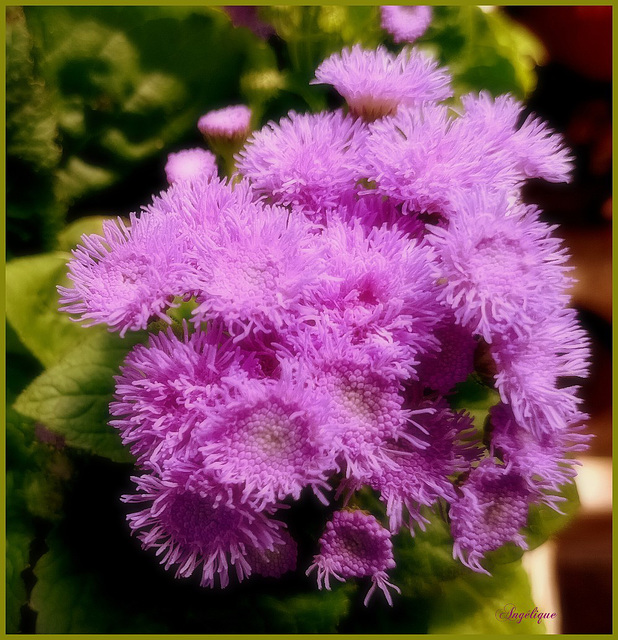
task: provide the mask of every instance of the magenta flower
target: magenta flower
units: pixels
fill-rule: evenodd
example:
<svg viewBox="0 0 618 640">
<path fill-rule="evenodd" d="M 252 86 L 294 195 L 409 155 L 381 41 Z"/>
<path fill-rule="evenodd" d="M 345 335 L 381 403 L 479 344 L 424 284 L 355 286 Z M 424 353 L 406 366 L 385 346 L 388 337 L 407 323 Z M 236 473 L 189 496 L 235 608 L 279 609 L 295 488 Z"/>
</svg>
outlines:
<svg viewBox="0 0 618 640">
<path fill-rule="evenodd" d="M 312 84 L 330 84 L 344 97 L 352 114 L 370 122 L 379 118 L 396 113 L 399 105 L 416 105 L 426 102 L 444 100 L 453 95 L 450 86 L 450 76 L 444 68 L 439 67 L 437 61 L 422 51 L 405 49 L 395 56 L 381 46 L 374 50 L 367 50 L 356 45 L 350 49 L 346 48 L 324 60 L 316 70 L 316 78 Z"/>
<path fill-rule="evenodd" d="M 318 356 L 310 366 L 311 381 L 314 388 L 316 401 L 325 409 L 321 419 L 326 440 L 339 468 L 344 471 L 346 476 L 362 480 L 375 469 L 380 468 L 389 461 L 385 451 L 385 443 L 398 437 L 405 427 L 411 413 L 404 409 L 401 383 L 393 374 L 393 367 L 384 353 L 381 367 L 379 360 L 370 358 L 371 351 L 360 348 L 335 348 L 326 343 L 318 350 Z"/>
<path fill-rule="evenodd" d="M 247 502 L 259 509 L 289 497 L 298 499 L 303 488 L 311 486 L 322 499 L 320 488 L 329 489 L 325 481 L 326 472 L 332 469 L 332 460 L 327 451 L 328 446 L 323 429 L 323 411 L 317 406 L 311 393 L 301 384 L 294 382 L 289 371 L 278 381 L 267 380 L 258 385 L 242 386 L 237 400 L 230 401 L 223 407 L 217 425 L 198 436 L 204 468 L 213 473 L 219 483 L 226 485 L 237 485 L 240 489 L 243 502 Z"/>
<path fill-rule="evenodd" d="M 312 227 L 304 217 L 290 215 L 283 209 L 252 204 L 241 209 L 236 207 L 227 208 L 217 228 L 210 234 L 199 235 L 194 238 L 194 246 L 186 252 L 191 264 L 185 275 L 184 282 L 187 289 L 195 292 L 199 307 L 194 311 L 196 323 L 213 318 L 221 318 L 231 333 L 239 339 L 248 335 L 253 328 L 266 333 L 281 328 L 291 321 L 295 310 L 311 288 L 315 287 L 324 269 L 324 261 L 320 251 L 316 251 L 311 233 Z"/>
<path fill-rule="evenodd" d="M 228 142 L 245 139 L 250 131 L 250 125 L 252 114 L 251 109 L 244 105 L 235 105 L 220 109 L 211 111 L 201 117 L 198 121 L 197 127 L 207 140 L 211 140 L 217 142 Z"/>
<path fill-rule="evenodd" d="M 186 448 L 198 426 L 212 423 L 216 413 L 239 393 L 239 389 L 248 384 L 249 380 L 257 375 L 258 366 L 254 356 L 233 344 L 231 338 L 224 336 L 221 326 L 210 326 L 208 333 L 196 332 L 189 334 L 185 324 L 183 338 L 178 338 L 171 329 L 150 336 L 149 347 L 138 345 L 128 355 L 116 380 L 115 400 L 110 404 L 110 414 L 115 417 L 109 423 L 119 430 L 124 444 L 128 446 L 141 465 L 150 468 L 159 468 L 167 459 Z"/>
<path fill-rule="evenodd" d="M 454 539 L 453 556 L 475 571 L 490 574 L 480 563 L 486 553 L 497 549 L 506 543 L 511 542 L 526 550 L 527 544 L 524 537 L 520 532 L 527 522 L 529 505 L 540 499 L 520 474 L 496 465 L 491 459 L 487 458 L 472 472 L 466 482 L 460 488 L 462 496 L 450 504 L 451 531 Z"/>
<path fill-rule="evenodd" d="M 166 570 L 176 565 L 176 577 L 189 577 L 197 570 L 201 570 L 201 586 L 214 587 L 217 579 L 222 589 L 228 585 L 230 564 L 235 568 L 237 579 L 241 581 L 251 574 L 251 566 L 246 557 L 248 549 L 264 552 L 274 551 L 275 545 L 284 542 L 279 532 L 281 523 L 253 510 L 235 498 L 227 502 L 220 500 L 216 487 L 202 486 L 200 491 L 192 491 L 171 480 L 163 480 L 155 476 L 146 475 L 133 478 L 139 493 L 122 496 L 125 503 L 148 503 L 143 510 L 129 514 L 127 518 L 131 528 L 138 536 L 144 549 L 154 548 Z"/>
<path fill-rule="evenodd" d="M 423 356 L 417 369 L 418 377 L 423 385 L 442 394 L 447 394 L 458 383 L 465 381 L 474 370 L 474 358 L 477 342 L 469 330 L 457 324 L 453 313 L 448 313 L 440 323 L 435 327 L 434 335 L 439 342 L 439 350 Z"/>
<path fill-rule="evenodd" d="M 252 572 L 266 577 L 278 578 L 288 572 L 296 569 L 297 559 L 297 543 L 289 534 L 285 529 L 279 532 L 282 542 L 276 544 L 273 550 L 262 550 L 254 547 L 250 547 L 247 552 L 247 559 L 252 568 Z"/>
<path fill-rule="evenodd" d="M 559 430 L 536 433 L 521 427 L 517 422 L 509 406 L 501 403 L 491 408 L 491 452 L 499 455 L 504 460 L 507 470 L 513 470 L 525 477 L 532 486 L 555 491 L 576 476 L 575 466 L 581 463 L 569 456 L 573 453 L 585 451 L 592 436 L 583 432 L 585 415 L 575 416 L 574 421 Z"/>
<path fill-rule="evenodd" d="M 380 6 L 381 16 L 381 25 L 384 30 L 391 34 L 395 43 L 400 43 L 405 42 L 409 43 L 413 42 L 425 33 L 432 19 L 432 8 L 428 6 Z"/>
<path fill-rule="evenodd" d="M 165 168 L 167 179 L 170 184 L 177 182 L 188 180 L 190 181 L 203 176 L 207 178 L 211 178 L 217 176 L 217 167 L 215 155 L 203 148 L 192 148 L 169 154 Z"/>
<path fill-rule="evenodd" d="M 468 470 L 472 458 L 478 450 L 473 447 L 471 439 L 472 429 L 472 418 L 463 412 L 455 413 L 448 408 L 445 400 L 435 402 L 423 402 L 419 408 L 431 408 L 431 412 L 417 412 L 414 418 L 415 429 L 411 437 L 400 437 L 396 443 L 390 443 L 387 448 L 392 464 L 375 470 L 369 481 L 370 486 L 380 493 L 380 500 L 385 503 L 391 532 L 397 533 L 404 523 L 404 508 L 409 516 L 406 524 L 413 534 L 415 521 L 422 530 L 428 521 L 421 511 L 421 507 L 433 508 L 440 498 L 453 502 L 456 498 L 456 493 L 450 478 L 455 474 Z"/>
<path fill-rule="evenodd" d="M 441 308 L 436 299 L 436 288 L 431 265 L 433 254 L 429 247 L 410 239 L 408 235 L 396 228 L 373 228 L 367 233 L 359 223 L 347 224 L 332 220 L 323 236 L 327 248 L 328 272 L 333 278 L 312 291 L 313 306 L 321 307 L 330 324 L 338 324 L 340 334 L 350 334 L 354 343 L 371 342 L 378 336 L 387 341 L 396 341 L 409 347 L 408 360 L 415 360 L 419 354 L 438 346 L 432 332 L 441 314 Z"/>
<path fill-rule="evenodd" d="M 537 434 L 565 429 L 569 425 L 584 418 L 579 409 L 582 400 L 577 396 L 578 386 L 564 386 L 560 381 L 566 378 L 586 377 L 589 365 L 589 341 L 585 333 L 578 325 L 575 311 L 571 309 L 559 309 L 538 324 L 534 333 L 529 336 L 519 338 L 513 335 L 507 335 L 490 348 L 497 367 L 496 386 L 504 403 L 509 404 L 520 427 Z"/>
<path fill-rule="evenodd" d="M 338 511 L 333 514 L 332 520 L 327 523 L 326 530 L 320 540 L 320 553 L 314 557 L 314 561 L 307 571 L 307 575 L 317 568 L 317 582 L 319 590 L 324 585 L 330 591 L 330 576 L 340 581 L 353 577 L 371 577 L 372 585 L 365 598 L 364 604 L 367 605 L 376 587 L 380 587 L 389 605 L 393 604 L 389 588 L 400 594 L 399 588 L 388 581 L 387 570 L 395 566 L 392 543 L 389 532 L 381 526 L 374 516 L 358 510 L 352 511 Z"/>
<path fill-rule="evenodd" d="M 82 237 L 82 244 L 72 251 L 73 259 L 68 263 L 69 273 L 68 278 L 74 282 L 73 288 L 59 286 L 61 311 L 78 315 L 80 320 L 86 321 L 84 325 L 107 324 L 111 330 L 119 331 L 122 337 L 128 331 L 144 330 L 152 319 L 160 319 L 171 322 L 165 312 L 173 304 L 174 296 L 184 294 L 180 284 L 183 256 L 177 230 L 170 220 L 160 216 L 131 214 L 129 226 L 120 218 L 116 221 L 103 221 L 103 236 L 95 234 Z"/>
<path fill-rule="evenodd" d="M 510 206 L 504 195 L 480 190 L 469 193 L 457 200 L 457 215 L 453 217 L 448 227 L 433 226 L 428 241 L 438 252 L 434 275 L 445 282 L 439 295 L 440 299 L 453 308 L 456 320 L 474 334 L 480 334 L 489 344 L 498 336 L 510 331 L 520 336 L 536 332 L 538 323 L 562 307 L 568 299 L 564 292 L 572 281 L 565 275 L 569 268 L 563 266 L 567 259 L 566 251 L 559 240 L 551 235 L 553 228 L 539 221 L 537 208 L 520 205 Z"/>
<path fill-rule="evenodd" d="M 525 178 L 541 178 L 554 182 L 568 182 L 573 168 L 573 159 L 561 136 L 549 128 L 543 121 L 531 114 L 520 124 L 526 106 L 508 94 L 492 98 L 488 92 L 483 91 L 477 96 L 473 94 L 462 96 L 462 103 L 465 109 L 465 114 L 461 123 L 467 128 L 475 130 L 494 146 L 494 154 L 505 153 L 519 174 Z"/>
<path fill-rule="evenodd" d="M 258 194 L 268 196 L 274 203 L 298 207 L 310 216 L 337 207 L 343 197 L 354 191 L 358 177 L 358 168 L 365 132 L 362 123 L 339 112 L 311 114 L 299 114 L 291 112 L 277 124 L 270 122 L 260 130 L 252 134 L 243 150 L 237 155 L 237 165 L 240 172 L 249 179 Z"/>
</svg>

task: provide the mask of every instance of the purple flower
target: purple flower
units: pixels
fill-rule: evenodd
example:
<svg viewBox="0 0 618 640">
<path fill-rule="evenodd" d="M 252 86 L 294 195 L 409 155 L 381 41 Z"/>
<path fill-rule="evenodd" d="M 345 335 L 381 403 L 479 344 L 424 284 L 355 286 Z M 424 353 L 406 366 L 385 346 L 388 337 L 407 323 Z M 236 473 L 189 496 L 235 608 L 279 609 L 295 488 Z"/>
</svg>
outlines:
<svg viewBox="0 0 618 640">
<path fill-rule="evenodd" d="M 565 275 L 568 268 L 563 266 L 568 258 L 560 240 L 550 235 L 554 228 L 539 221 L 537 208 L 520 205 L 509 206 L 506 195 L 476 189 L 457 200 L 457 215 L 452 218 L 448 227 L 433 226 L 427 241 L 437 250 L 436 277 L 445 281 L 438 297 L 453 308 L 456 320 L 474 334 L 480 334 L 488 343 L 508 331 L 521 336 L 536 332 L 538 323 L 549 314 L 554 313 L 569 300 L 564 292 L 572 281 Z"/>
<path fill-rule="evenodd" d="M 355 191 L 359 162 L 365 135 L 363 123 L 336 111 L 332 113 L 302 114 L 291 112 L 278 123 L 270 122 L 260 130 L 252 134 L 243 150 L 237 156 L 238 170 L 249 179 L 258 194 L 268 196 L 274 203 L 298 207 L 310 216 L 338 206 L 342 198 L 347 194 Z"/>
<path fill-rule="evenodd" d="M 259 7 L 253 6 L 234 6 L 225 6 L 221 8 L 228 14 L 234 27 L 246 27 L 257 36 L 265 40 L 274 32 L 273 27 L 259 18 L 258 11 Z"/>
<path fill-rule="evenodd" d="M 201 568 L 201 586 L 214 587 L 217 577 L 222 589 L 228 585 L 230 565 L 234 566 L 239 582 L 251 574 L 251 566 L 246 556 L 249 549 L 259 552 L 274 551 L 275 545 L 284 542 L 279 532 L 281 523 L 253 510 L 233 495 L 229 501 L 221 500 L 217 488 L 204 484 L 199 491 L 188 490 L 177 482 L 151 475 L 133 478 L 139 493 L 123 496 L 123 501 L 129 503 L 148 503 L 145 509 L 127 515 L 131 529 L 138 535 L 144 549 L 154 548 L 166 570 L 177 565 L 176 577 L 188 577 Z"/>
<path fill-rule="evenodd" d="M 192 266 L 187 269 L 184 281 L 187 289 L 195 292 L 199 307 L 194 311 L 196 323 L 213 318 L 221 318 L 231 333 L 238 339 L 247 335 L 254 328 L 265 333 L 282 327 L 293 318 L 294 312 L 309 289 L 316 285 L 324 269 L 324 261 L 319 250 L 315 250 L 312 233 L 313 228 L 304 217 L 291 215 L 286 210 L 254 204 L 241 208 L 231 206 L 224 211 L 219 225 L 210 234 L 196 235 L 193 246 L 187 253 Z"/>
<path fill-rule="evenodd" d="M 469 330 L 455 323 L 455 316 L 450 312 L 435 328 L 434 335 L 439 340 L 439 351 L 423 356 L 417 370 L 418 376 L 423 385 L 443 394 L 449 393 L 457 383 L 464 382 L 474 369 L 474 358 L 477 342 Z"/>
<path fill-rule="evenodd" d="M 333 469 L 322 427 L 323 412 L 305 386 L 294 381 L 289 371 L 285 371 L 279 381 L 267 380 L 258 385 L 244 385 L 237 400 L 231 400 L 222 408 L 217 425 L 198 436 L 203 467 L 214 474 L 218 482 L 224 485 L 236 485 L 240 488 L 243 502 L 247 502 L 259 509 L 290 496 L 297 500 L 303 488 L 311 486 L 319 497 L 321 488 L 329 489 L 324 480 L 326 471 Z"/>
<path fill-rule="evenodd" d="M 561 136 L 549 128 L 543 121 L 531 114 L 519 125 L 526 106 L 510 95 L 504 95 L 494 98 L 487 92 L 483 91 L 477 96 L 473 94 L 462 96 L 462 103 L 465 109 L 465 127 L 479 132 L 486 139 L 492 141 L 496 153 L 505 153 L 519 174 L 526 178 L 541 178 L 554 182 L 568 182 L 572 171 L 573 159 Z"/>
<path fill-rule="evenodd" d="M 371 124 L 366 143 L 367 151 L 363 176 L 376 183 L 376 190 L 402 204 L 404 212 L 410 211 L 438 213 L 448 217 L 454 214 L 460 193 L 479 186 L 516 193 L 519 185 L 527 178 L 539 177 L 554 181 L 568 180 L 572 164 L 571 158 L 560 137 L 554 135 L 540 120 L 530 117 L 518 128 L 518 118 L 523 106 L 509 95 L 492 99 L 484 92 L 478 96 L 470 95 L 461 98 L 466 110 L 458 119 L 443 105 L 429 104 L 399 109 L 396 115 Z"/>
<path fill-rule="evenodd" d="M 451 501 L 457 497 L 449 476 L 469 469 L 471 459 L 476 452 L 470 439 L 472 431 L 472 418 L 463 412 L 455 413 L 448 408 L 445 400 L 434 402 L 423 401 L 414 417 L 415 430 L 411 437 L 400 437 L 396 443 L 388 443 L 388 456 L 394 464 L 386 465 L 375 471 L 369 481 L 370 486 L 380 493 L 380 500 L 386 504 L 386 512 L 389 519 L 391 532 L 396 533 L 402 527 L 405 507 L 409 516 L 407 524 L 413 534 L 414 521 L 423 529 L 428 520 L 422 515 L 421 507 L 433 507 L 440 498 Z"/>
<path fill-rule="evenodd" d="M 579 410 L 581 400 L 577 395 L 578 387 L 561 384 L 563 378 L 586 377 L 589 364 L 589 341 L 585 333 L 578 325 L 575 311 L 571 309 L 560 309 L 538 323 L 530 336 L 520 337 L 508 334 L 491 346 L 491 353 L 497 366 L 496 385 L 503 401 L 510 406 L 519 425 L 523 428 L 536 434 L 565 429 L 570 424 L 579 421 L 584 417 Z"/>
<path fill-rule="evenodd" d="M 373 228 L 367 233 L 359 223 L 347 224 L 332 220 L 322 237 L 327 245 L 328 273 L 334 277 L 312 291 L 313 306 L 322 309 L 329 323 L 339 325 L 340 334 L 350 334 L 354 343 L 371 342 L 377 337 L 390 342 L 396 341 L 409 347 L 408 360 L 415 360 L 419 354 L 438 346 L 432 331 L 441 314 L 441 308 L 436 299 L 436 288 L 431 266 L 433 254 L 430 248 L 409 238 L 407 234 L 395 228 Z"/>
<path fill-rule="evenodd" d="M 171 322 L 165 312 L 167 308 L 173 305 L 174 296 L 183 294 L 180 279 L 183 258 L 179 235 L 171 220 L 161 216 L 131 214 L 129 226 L 120 218 L 116 221 L 103 221 L 103 236 L 96 234 L 82 236 L 82 244 L 72 251 L 73 259 L 68 263 L 69 273 L 68 278 L 74 282 L 74 288 L 58 287 L 61 311 L 78 315 L 80 320 L 86 320 L 85 327 L 104 323 L 124 336 L 127 331 L 145 329 L 150 321 L 156 318 Z"/>
<path fill-rule="evenodd" d="M 235 105 L 217 110 L 210 111 L 201 117 L 198 121 L 198 128 L 203 135 L 208 139 L 221 140 L 226 141 L 246 138 L 250 130 L 250 124 L 252 113 L 251 109 L 244 105 Z"/>
<path fill-rule="evenodd" d="M 331 521 L 327 523 L 325 531 L 320 540 L 320 553 L 314 557 L 314 562 L 307 571 L 307 575 L 317 568 L 317 586 L 321 590 L 323 585 L 330 591 L 330 576 L 340 581 L 353 577 L 371 577 L 372 585 L 365 598 L 364 604 L 367 605 L 377 586 L 382 590 L 388 603 L 392 606 L 392 598 L 388 588 L 400 593 L 399 588 L 388 581 L 387 570 L 395 567 L 392 543 L 389 532 L 381 526 L 374 516 L 358 510 L 335 512 Z"/>
<path fill-rule="evenodd" d="M 452 556 L 476 572 L 490 573 L 480 564 L 486 553 L 497 549 L 507 543 L 511 542 L 526 550 L 528 545 L 520 531 L 527 523 L 529 504 L 540 499 L 520 474 L 497 465 L 488 457 L 472 472 L 466 482 L 460 487 L 461 495 L 450 507 L 451 530 L 454 540 Z"/>
<path fill-rule="evenodd" d="M 197 426 L 213 421 L 215 413 L 232 400 L 258 371 L 254 356 L 233 344 L 231 338 L 224 336 L 221 326 L 210 326 L 207 333 L 200 331 L 189 334 L 185 324 L 183 338 L 178 338 L 171 329 L 150 336 L 148 347 L 139 344 L 129 353 L 116 380 L 115 400 L 110 404 L 110 414 L 116 418 L 109 423 L 119 430 L 124 444 L 129 446 L 141 465 L 152 468 L 160 468 L 168 458 L 187 447 Z"/>
<path fill-rule="evenodd" d="M 396 115 L 370 124 L 366 145 L 365 165 L 361 172 L 368 179 L 376 183 L 376 191 L 403 206 L 403 212 L 417 212 L 438 213 L 448 217 L 454 213 L 453 199 L 462 190 L 478 185 L 490 185 L 499 188 L 512 188 L 517 182 L 518 178 L 512 164 L 504 154 L 497 153 L 492 139 L 484 136 L 482 132 L 466 126 L 466 121 L 453 120 L 449 108 L 443 105 L 427 104 L 414 108 L 400 108 Z"/>
<path fill-rule="evenodd" d="M 504 461 L 507 470 L 513 470 L 526 478 L 531 485 L 554 491 L 574 478 L 576 474 L 574 466 L 581 463 L 569 457 L 571 453 L 585 451 L 588 447 L 588 442 L 592 436 L 588 434 L 583 434 L 584 424 L 576 420 L 559 430 L 538 433 L 534 433 L 518 424 L 509 406 L 501 403 L 490 409 L 491 425 L 491 455 L 499 454 Z M 582 420 L 587 416 L 582 415 L 578 417 Z"/>
<path fill-rule="evenodd" d="M 286 573 L 295 569 L 297 562 L 297 544 L 287 531 L 283 530 L 279 532 L 282 539 L 281 543 L 276 544 L 273 550 L 263 550 L 252 547 L 247 550 L 247 559 L 251 566 L 253 572 L 266 577 L 278 578 Z"/>
<path fill-rule="evenodd" d="M 329 214 L 332 219 L 339 217 L 353 227 L 357 220 L 369 234 L 373 228 L 379 228 L 385 225 L 390 229 L 398 229 L 409 237 L 420 241 L 424 234 L 425 228 L 424 222 L 416 215 L 402 215 L 401 207 L 373 191 L 368 190 L 360 195 L 350 194 L 342 199 L 341 206 Z"/>
<path fill-rule="evenodd" d="M 439 67 L 435 59 L 425 53 L 418 50 L 405 49 L 395 56 L 381 46 L 374 50 L 367 50 L 356 45 L 350 49 L 346 48 L 323 61 L 316 70 L 316 78 L 312 84 L 330 84 L 344 97 L 352 114 L 369 122 L 397 112 L 399 105 L 416 105 L 424 102 L 444 100 L 453 95 L 450 86 L 450 76 L 444 68 Z"/>
<path fill-rule="evenodd" d="M 424 34 L 432 19 L 432 8 L 428 6 L 380 6 L 381 16 L 381 25 L 384 30 L 391 34 L 395 43 L 399 43 L 406 42 L 411 43 Z"/>
<path fill-rule="evenodd" d="M 186 180 L 190 181 L 202 176 L 209 178 L 215 177 L 217 173 L 216 157 L 211 152 L 201 148 L 192 148 L 169 154 L 165 168 L 167 179 L 170 184 Z"/>
</svg>

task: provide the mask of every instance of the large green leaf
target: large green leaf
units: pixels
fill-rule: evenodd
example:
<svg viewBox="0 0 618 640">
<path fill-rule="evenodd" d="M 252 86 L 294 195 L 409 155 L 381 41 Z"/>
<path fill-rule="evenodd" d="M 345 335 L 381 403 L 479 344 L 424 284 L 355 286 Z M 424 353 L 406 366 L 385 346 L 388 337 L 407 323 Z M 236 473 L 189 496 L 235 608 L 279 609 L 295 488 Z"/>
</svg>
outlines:
<svg viewBox="0 0 618 640">
<path fill-rule="evenodd" d="M 428 633 L 469 634 L 485 634 L 489 633 L 504 634 L 518 633 L 523 634 L 545 633 L 545 625 L 529 618 L 519 621 L 504 619 L 505 608 L 515 605 L 517 611 L 525 613 L 534 609 L 528 578 L 520 562 L 507 563 L 493 567 L 492 576 L 467 571 L 462 575 L 441 585 L 440 593 L 432 599 L 428 629 Z"/>
<path fill-rule="evenodd" d="M 130 349 L 145 338 L 143 333 L 131 334 L 123 339 L 114 334 L 106 333 L 93 335 L 64 356 L 60 361 L 37 378 L 17 399 L 15 406 L 19 412 L 40 422 L 63 436 L 67 444 L 116 461 L 129 462 L 133 459 L 127 449 L 122 446 L 119 436 L 107 423 L 109 418 L 108 407 L 114 392 L 114 377 L 118 372 L 119 366 Z"/>
<path fill-rule="evenodd" d="M 15 259 L 8 263 L 6 269 L 6 295 L 7 317 L 22 343 L 47 367 L 51 366 L 77 345 L 95 333 L 100 333 L 98 329 L 88 331 L 71 320 L 68 315 L 58 311 L 58 296 L 56 285 L 61 283 L 70 284 L 66 277 L 66 264 L 71 254 L 58 252 Z"/>
</svg>

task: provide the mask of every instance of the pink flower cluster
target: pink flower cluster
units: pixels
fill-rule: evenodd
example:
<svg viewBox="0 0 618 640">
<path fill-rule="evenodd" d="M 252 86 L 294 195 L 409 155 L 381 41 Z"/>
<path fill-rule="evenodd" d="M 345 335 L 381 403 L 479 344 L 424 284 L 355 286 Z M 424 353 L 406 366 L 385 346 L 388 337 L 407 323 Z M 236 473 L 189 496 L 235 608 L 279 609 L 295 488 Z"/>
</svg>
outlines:
<svg viewBox="0 0 618 640">
<path fill-rule="evenodd" d="M 326 60 L 315 73 L 318 81 L 331 83 L 348 100 L 349 110 L 303 115 L 294 112 L 252 134 L 237 158 L 238 176 L 227 183 L 214 176 L 211 166 L 176 181 L 128 222 L 105 222 L 103 236 L 85 236 L 68 267 L 74 287 L 60 289 L 62 309 L 91 324 L 102 323 L 121 333 L 150 328 L 157 318 L 172 325 L 129 353 L 117 379 L 112 421 L 138 462 L 137 492 L 123 499 L 143 506 L 129 517 L 130 526 L 179 578 L 201 571 L 201 584 L 227 586 L 232 566 L 239 581 L 253 573 L 276 577 L 296 567 L 297 544 L 286 527 L 286 507 L 303 495 L 335 511 L 316 547 L 310 571 L 317 570 L 318 587 L 330 588 L 330 579 L 367 578 L 391 600 L 387 571 L 395 566 L 391 535 L 425 527 L 432 510 L 449 514 L 456 558 L 478 572 L 485 554 L 510 541 L 524 547 L 528 505 L 543 502 L 558 509 L 557 491 L 575 474 L 569 453 L 586 447 L 576 387 L 563 385 L 563 378 L 587 375 L 587 342 L 564 293 L 570 285 L 565 251 L 535 207 L 523 204 L 519 188 L 528 177 L 567 180 L 572 162 L 559 137 L 531 115 L 520 124 L 523 105 L 510 96 L 467 95 L 459 113 L 442 102 L 451 96 L 448 72 L 427 55 L 408 49 L 397 55 L 354 47 Z M 501 402 L 492 409 L 485 440 L 468 413 L 451 409 L 448 399 L 474 371 L 476 350 L 485 349 L 493 359 Z M 357 491 L 369 487 L 385 505 L 386 523 L 352 505 Z M 191 321 L 174 324 L 167 310 L 192 302 Z"/>
</svg>

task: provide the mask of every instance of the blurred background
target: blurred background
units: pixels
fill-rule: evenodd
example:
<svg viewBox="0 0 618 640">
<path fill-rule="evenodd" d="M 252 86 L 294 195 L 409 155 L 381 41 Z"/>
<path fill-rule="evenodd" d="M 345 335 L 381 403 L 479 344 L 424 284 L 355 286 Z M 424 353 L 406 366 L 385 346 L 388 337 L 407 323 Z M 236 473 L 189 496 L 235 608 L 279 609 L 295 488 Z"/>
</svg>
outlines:
<svg viewBox="0 0 618 640">
<path fill-rule="evenodd" d="M 317 110 L 339 104 L 337 96 L 324 87 L 308 87 L 316 65 L 330 53 L 360 40 L 365 46 L 394 45 L 380 28 L 378 7 L 128 7 L 41 7 L 7 7 L 6 176 L 6 254 L 11 263 L 7 285 L 7 399 L 9 405 L 46 364 L 39 356 L 41 337 L 28 332 L 27 325 L 35 306 L 55 314 L 55 286 L 64 272 L 64 260 L 46 268 L 47 281 L 32 280 L 33 302 L 26 304 L 12 275 L 35 272 L 31 256 L 69 250 L 84 232 L 97 231 L 104 216 L 127 215 L 167 186 L 163 169 L 168 152 L 205 144 L 196 127 L 197 118 L 208 110 L 242 102 L 252 106 L 256 128 L 293 110 Z M 418 44 L 435 52 L 452 70 L 457 94 L 486 88 L 495 95 L 511 91 L 564 136 L 576 159 L 575 179 L 567 186 L 531 181 L 524 196 L 541 207 L 570 247 L 577 283 L 572 298 L 592 339 L 593 368 L 582 389 L 594 439 L 577 479 L 582 508 L 569 525 L 525 560 L 538 606 L 543 610 L 560 612 L 552 633 L 610 633 L 612 629 L 611 533 L 612 217 L 612 10 L 610 6 L 434 7 L 434 21 Z M 46 539 L 64 500 L 40 490 L 40 470 L 61 485 L 70 474 L 61 456 L 63 440 L 37 424 L 32 443 L 42 461 L 25 480 L 15 467 L 17 513 L 27 502 L 26 517 L 15 529 L 19 607 L 8 614 L 12 628 L 31 633 L 37 616 L 27 602 L 35 582 L 32 568 L 47 549 Z"/>
</svg>

